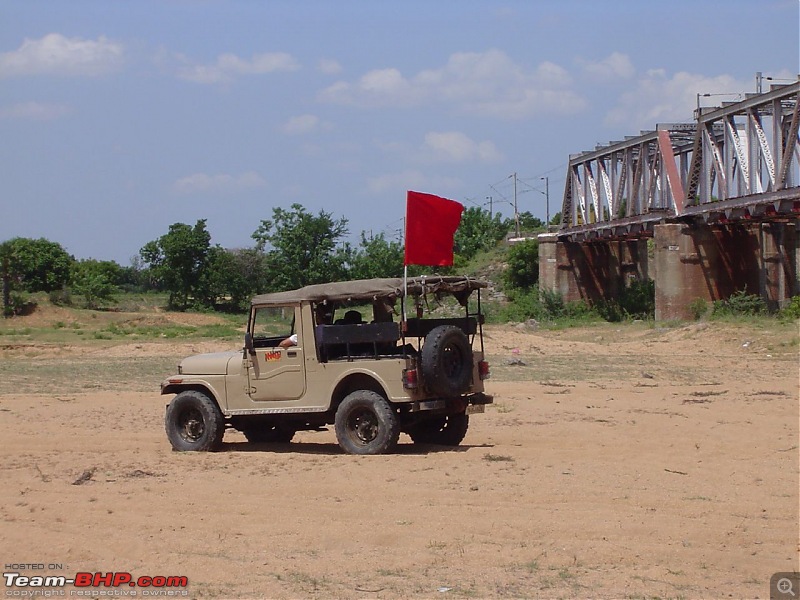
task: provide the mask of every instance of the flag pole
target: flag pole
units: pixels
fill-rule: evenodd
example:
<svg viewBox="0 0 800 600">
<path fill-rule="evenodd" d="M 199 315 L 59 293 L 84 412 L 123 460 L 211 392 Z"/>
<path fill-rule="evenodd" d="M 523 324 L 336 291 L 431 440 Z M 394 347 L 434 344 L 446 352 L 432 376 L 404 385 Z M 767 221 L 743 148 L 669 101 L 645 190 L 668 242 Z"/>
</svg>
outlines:
<svg viewBox="0 0 800 600">
<path fill-rule="evenodd" d="M 406 353 L 405 349 L 406 345 L 405 335 L 407 327 L 406 316 L 406 299 L 408 287 L 407 288 L 408 266 L 404 256 L 403 292 L 401 299 L 401 318 L 400 331 L 402 339 L 404 358 Z M 407 243 L 406 229 L 407 223 L 407 216 L 403 218 L 404 241 L 404 254 L 405 252 L 405 246 Z"/>
<path fill-rule="evenodd" d="M 407 293 L 408 266 L 404 258 L 403 292 L 401 303 L 401 317 L 402 323 L 401 327 L 403 336 L 405 338 L 406 316 L 405 302 Z M 407 243 L 407 234 L 406 230 L 407 224 L 407 217 L 404 217 L 403 221 L 404 239 L 404 247 Z"/>
<path fill-rule="evenodd" d="M 408 270 L 407 266 L 404 266 L 404 273 L 403 292 L 402 303 L 401 301 L 403 327 L 405 330 L 406 315 L 405 302 L 407 294 L 408 287 L 407 286 L 407 278 Z"/>
</svg>

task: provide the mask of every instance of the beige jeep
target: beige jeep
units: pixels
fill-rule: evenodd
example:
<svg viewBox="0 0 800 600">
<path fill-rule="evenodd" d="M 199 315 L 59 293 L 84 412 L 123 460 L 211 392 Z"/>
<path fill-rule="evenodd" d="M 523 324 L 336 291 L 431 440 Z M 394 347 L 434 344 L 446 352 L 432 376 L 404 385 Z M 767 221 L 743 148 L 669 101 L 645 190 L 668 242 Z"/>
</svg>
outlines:
<svg viewBox="0 0 800 600">
<path fill-rule="evenodd" d="M 219 449 L 226 427 L 238 429 L 253 443 L 288 443 L 299 430 L 321 430 L 333 424 L 338 442 L 345 453 L 376 454 L 392 451 L 403 431 L 416 443 L 458 446 L 467 434 L 470 413 L 482 412 L 493 397 L 484 393 L 484 381 L 490 374 L 484 355 L 480 290 L 486 283 L 467 277 L 433 277 L 400 279 L 371 279 L 308 286 L 297 290 L 261 295 L 253 298 L 243 350 L 187 357 L 179 364 L 178 373 L 161 383 L 161 394 L 177 394 L 167 406 L 165 420 L 166 434 L 174 450 L 201 451 Z M 456 298 L 452 304 L 461 316 L 446 318 L 425 318 L 426 308 L 448 296 Z M 284 331 L 276 331 L 276 315 L 284 317 Z M 469 303 L 473 291 L 477 291 L 477 302 Z"/>
</svg>

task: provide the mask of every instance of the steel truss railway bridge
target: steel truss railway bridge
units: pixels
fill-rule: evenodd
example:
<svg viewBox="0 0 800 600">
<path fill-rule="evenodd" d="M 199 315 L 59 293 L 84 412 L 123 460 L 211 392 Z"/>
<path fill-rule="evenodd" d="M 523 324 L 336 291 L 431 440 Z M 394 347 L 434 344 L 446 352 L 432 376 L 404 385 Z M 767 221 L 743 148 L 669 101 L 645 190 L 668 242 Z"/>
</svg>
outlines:
<svg viewBox="0 0 800 600">
<path fill-rule="evenodd" d="M 773 85 L 766 93 L 748 94 L 744 100 L 696 110 L 693 123 L 661 124 L 652 130 L 569 157 L 562 207 L 562 225 L 556 232 L 540 235 L 540 287 L 561 293 L 566 301 L 581 299 L 591 302 L 613 298 L 633 279 L 653 278 L 656 287 L 656 320 L 684 319 L 691 316 L 690 305 L 699 298 L 711 302 L 743 290 L 761 295 L 772 309 L 781 307 L 800 292 L 800 143 L 797 132 L 800 127 L 800 81 L 787 85 Z"/>
</svg>

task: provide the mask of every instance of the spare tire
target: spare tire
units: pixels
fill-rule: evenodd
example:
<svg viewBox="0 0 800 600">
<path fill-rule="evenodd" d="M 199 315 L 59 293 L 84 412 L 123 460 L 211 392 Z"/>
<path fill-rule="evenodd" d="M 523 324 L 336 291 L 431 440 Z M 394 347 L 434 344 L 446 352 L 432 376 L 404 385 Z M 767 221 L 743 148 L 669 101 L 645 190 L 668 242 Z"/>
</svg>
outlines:
<svg viewBox="0 0 800 600">
<path fill-rule="evenodd" d="M 460 328 L 450 325 L 441 325 L 431 330 L 425 338 L 421 353 L 421 365 L 423 380 L 428 389 L 435 394 L 442 397 L 454 397 L 460 395 L 468 390 L 471 382 L 473 362 L 472 348 L 465 334 Z"/>
</svg>

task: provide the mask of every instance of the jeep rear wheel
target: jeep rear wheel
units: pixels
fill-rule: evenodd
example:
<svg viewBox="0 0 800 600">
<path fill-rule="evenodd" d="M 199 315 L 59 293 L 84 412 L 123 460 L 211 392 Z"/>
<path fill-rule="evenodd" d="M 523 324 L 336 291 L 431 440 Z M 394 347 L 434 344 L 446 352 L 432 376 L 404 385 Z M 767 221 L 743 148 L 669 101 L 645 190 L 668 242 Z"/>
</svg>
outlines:
<svg viewBox="0 0 800 600">
<path fill-rule="evenodd" d="M 414 443 L 429 444 L 436 444 L 450 446 L 458 446 L 463 440 L 467 432 L 469 424 L 469 416 L 464 413 L 459 413 L 443 416 L 433 417 L 420 422 L 409 428 L 408 433 Z"/>
<path fill-rule="evenodd" d="M 442 325 L 431 330 L 426 337 L 421 352 L 421 364 L 424 383 L 433 393 L 443 397 L 456 397 L 468 390 L 471 381 L 473 361 L 473 356 L 470 344 L 464 332 L 457 327 L 449 325 Z"/>
<path fill-rule="evenodd" d="M 294 436 L 296 430 L 280 425 L 266 425 L 262 427 L 243 429 L 242 432 L 248 441 L 252 443 L 290 443 Z"/>
<path fill-rule="evenodd" d="M 178 451 L 214 451 L 220 447 L 225 429 L 224 417 L 215 402 L 204 393 L 196 390 L 187 390 L 178 394 L 168 405 L 165 417 L 165 427 L 167 436 L 173 448 Z"/>
<path fill-rule="evenodd" d="M 358 390 L 346 396 L 337 410 L 335 417 L 335 429 L 338 443 L 343 450 L 350 454 L 371 455 L 389 452 L 396 444 L 399 438 L 400 428 L 397 416 L 386 399 L 374 392 L 366 390 Z"/>
</svg>

